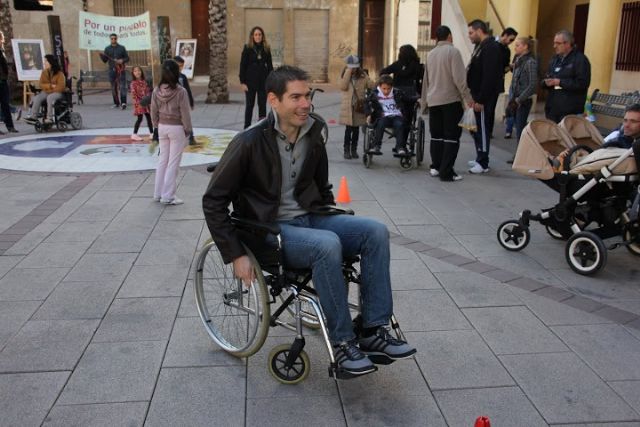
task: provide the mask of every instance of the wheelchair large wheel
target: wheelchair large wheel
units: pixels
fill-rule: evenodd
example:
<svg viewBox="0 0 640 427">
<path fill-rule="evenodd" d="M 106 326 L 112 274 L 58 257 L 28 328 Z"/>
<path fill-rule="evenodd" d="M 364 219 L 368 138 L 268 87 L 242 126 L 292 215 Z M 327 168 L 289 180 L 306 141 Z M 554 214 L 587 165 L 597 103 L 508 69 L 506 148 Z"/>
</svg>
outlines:
<svg viewBox="0 0 640 427">
<path fill-rule="evenodd" d="M 371 165 L 373 156 L 369 152 L 371 147 L 372 137 L 372 130 L 365 126 L 364 128 L 363 149 L 362 147 L 363 153 L 362 158 L 364 166 L 368 169 Z"/>
<path fill-rule="evenodd" d="M 420 166 L 424 159 L 425 141 L 425 125 L 424 121 L 421 116 L 417 121 L 417 133 L 416 150 L 415 148 L 416 156 L 416 160 L 417 166 Z"/>
<path fill-rule="evenodd" d="M 308 356 L 304 350 L 302 350 L 289 369 L 286 366 L 286 360 L 289 354 L 291 346 L 287 344 L 283 344 L 275 347 L 270 351 L 268 365 L 269 371 L 275 379 L 282 383 L 291 385 L 299 383 L 308 377 L 310 370 L 310 361 Z"/>
<path fill-rule="evenodd" d="M 626 247 L 630 253 L 636 256 L 640 256 L 640 232 L 636 231 L 635 238 L 630 230 L 625 230 L 624 235 L 624 241 L 629 243 Z"/>
<path fill-rule="evenodd" d="M 320 324 L 316 314 L 310 304 L 304 301 L 301 302 L 302 316 L 302 325 L 309 329 L 316 330 L 320 328 Z M 288 298 L 291 293 L 290 288 L 284 288 L 279 296 L 280 300 L 283 302 Z M 292 318 L 295 316 L 295 309 L 292 303 L 287 306 L 286 310 L 290 314 Z M 311 281 L 307 286 L 313 286 Z"/>
<path fill-rule="evenodd" d="M 82 116 L 77 112 L 71 112 L 70 115 L 70 123 L 72 127 L 72 128 L 77 130 L 82 128 Z"/>
<path fill-rule="evenodd" d="M 498 241 L 502 247 L 510 251 L 519 251 L 525 248 L 530 241 L 530 232 L 528 228 L 522 227 L 517 220 L 509 220 L 504 222 L 498 227 L 497 234 Z"/>
<path fill-rule="evenodd" d="M 591 275 L 596 273 L 605 266 L 607 259 L 607 250 L 601 238 L 592 232 L 582 231 L 571 236 L 568 241 L 565 248 L 565 257 L 569 265 L 574 272 L 583 275 Z"/>
<path fill-rule="evenodd" d="M 237 357 L 247 357 L 257 352 L 263 345 L 267 335 L 269 326 L 270 310 L 268 302 L 268 292 L 262 272 L 253 254 L 245 247 L 247 255 L 252 263 L 256 280 L 247 290 L 240 279 L 235 278 L 232 264 L 224 264 L 221 254 L 211 239 L 204 246 L 198 257 L 195 278 L 195 291 L 197 307 L 202 321 L 210 337 L 227 352 Z"/>
</svg>

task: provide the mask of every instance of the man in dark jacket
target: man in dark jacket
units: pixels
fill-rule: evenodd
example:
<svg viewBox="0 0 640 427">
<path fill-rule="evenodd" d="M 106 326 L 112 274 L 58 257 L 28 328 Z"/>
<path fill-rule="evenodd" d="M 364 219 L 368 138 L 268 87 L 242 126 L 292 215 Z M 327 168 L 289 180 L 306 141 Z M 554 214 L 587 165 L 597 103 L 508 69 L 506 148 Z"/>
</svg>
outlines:
<svg viewBox="0 0 640 427">
<path fill-rule="evenodd" d="M 9 132 L 18 132 L 14 127 L 10 104 L 10 96 L 8 80 L 9 74 L 8 62 L 7 61 L 4 50 L 4 34 L 0 30 L 0 106 L 4 123 Z"/>
<path fill-rule="evenodd" d="M 110 44 L 105 48 L 103 53 L 99 56 L 104 63 L 108 62 L 109 70 L 109 76 L 114 104 L 113 108 L 121 107 L 124 111 L 126 107 L 127 97 L 127 91 L 125 65 L 129 60 L 128 52 L 123 45 L 118 44 L 118 36 L 114 33 L 110 35 Z"/>
<path fill-rule="evenodd" d="M 543 88 L 549 90 L 545 107 L 545 117 L 558 123 L 567 115 L 583 113 L 591 76 L 590 63 L 586 56 L 577 50 L 574 45 L 573 34 L 564 29 L 555 34 L 553 44 L 556 55 L 551 59 L 545 78 L 542 83 Z"/>
<path fill-rule="evenodd" d="M 476 150 L 476 159 L 469 162 L 469 172 L 476 174 L 489 172 L 489 161 L 490 139 L 493 131 L 496 103 L 500 92 L 504 90 L 504 71 L 501 52 L 498 43 L 488 35 L 488 29 L 486 23 L 476 18 L 468 24 L 468 37 L 475 46 L 467 71 L 467 84 L 474 102 L 473 107 L 476 117 L 477 131 L 473 133 Z"/>
<path fill-rule="evenodd" d="M 233 212 L 241 217 L 261 222 L 277 222 L 280 228 L 285 264 L 291 268 L 310 268 L 325 316 L 336 359 L 340 369 L 354 376 L 366 374 L 377 370 L 366 354 L 382 356 L 391 361 L 411 356 L 417 351 L 405 342 L 392 338 L 386 327 L 392 313 L 392 299 L 389 270 L 389 250 L 388 231 L 384 225 L 374 220 L 348 215 L 325 215 L 314 213 L 320 207 L 335 204 L 328 177 L 328 162 L 324 136 L 326 125 L 319 116 L 310 114 L 310 91 L 307 73 L 296 67 L 282 66 L 270 74 L 265 84 L 272 112 L 266 119 L 236 136 L 229 145 L 215 170 L 203 200 L 203 207 L 208 227 L 225 263 L 233 263 L 235 275 L 249 287 L 255 278 L 251 263 L 244 250 L 238 232 L 230 221 L 228 205 L 233 202 Z M 343 256 L 361 254 L 362 278 L 361 292 L 363 328 L 355 335 L 347 300 L 348 296 L 342 273 Z"/>
</svg>

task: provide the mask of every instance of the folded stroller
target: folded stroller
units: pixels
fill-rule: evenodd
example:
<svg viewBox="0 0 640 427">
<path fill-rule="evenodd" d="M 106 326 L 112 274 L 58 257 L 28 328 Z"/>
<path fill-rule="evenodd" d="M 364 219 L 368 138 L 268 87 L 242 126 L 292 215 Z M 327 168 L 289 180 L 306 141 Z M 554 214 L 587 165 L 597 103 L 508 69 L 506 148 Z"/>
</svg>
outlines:
<svg viewBox="0 0 640 427">
<path fill-rule="evenodd" d="M 637 165 L 633 156 L 633 149 L 601 148 L 603 139 L 593 124 L 578 116 L 564 118 L 560 125 L 548 120 L 534 120 L 523 130 L 512 168 L 518 173 L 538 179 L 559 193 L 559 203 L 534 215 L 529 209 L 521 212 L 519 220 L 507 220 L 499 226 L 497 233 L 499 243 L 507 250 L 519 251 L 525 248 L 530 240 L 529 221 L 540 222 L 554 239 L 566 240 L 565 257 L 572 270 L 581 275 L 595 274 L 606 266 L 607 250 L 625 246 L 632 254 L 640 256 L 640 223 L 638 219 L 638 209 L 640 202 Z M 623 240 L 606 246 L 603 240 L 620 236 Z"/>
</svg>

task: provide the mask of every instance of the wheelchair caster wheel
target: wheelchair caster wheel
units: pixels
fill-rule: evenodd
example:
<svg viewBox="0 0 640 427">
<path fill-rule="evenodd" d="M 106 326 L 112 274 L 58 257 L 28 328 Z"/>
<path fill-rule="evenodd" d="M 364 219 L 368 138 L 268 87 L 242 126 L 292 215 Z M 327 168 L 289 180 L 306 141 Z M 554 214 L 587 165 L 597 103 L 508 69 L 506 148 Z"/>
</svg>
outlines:
<svg viewBox="0 0 640 427">
<path fill-rule="evenodd" d="M 34 129 L 35 127 L 36 132 L 41 133 L 45 130 L 42 123 L 40 121 L 36 121 L 34 124 Z"/>
<path fill-rule="evenodd" d="M 413 157 L 407 156 L 406 157 L 402 157 L 400 160 L 400 164 L 403 169 L 409 169 L 411 168 L 413 163 L 412 158 Z"/>
<path fill-rule="evenodd" d="M 67 126 L 66 122 L 65 122 L 61 120 L 56 123 L 56 125 L 57 129 L 62 132 L 66 131 L 67 130 Z"/>
<path fill-rule="evenodd" d="M 308 356 L 303 349 L 293 363 L 291 367 L 286 367 L 286 361 L 292 346 L 285 344 L 276 346 L 272 349 L 269 355 L 269 372 L 273 375 L 275 379 L 284 384 L 296 384 L 301 382 L 309 376 L 310 366 L 310 361 Z"/>
<path fill-rule="evenodd" d="M 497 236 L 499 242 L 501 246 L 510 251 L 519 251 L 525 248 L 528 244 L 530 240 L 530 233 L 529 229 L 521 225 L 519 221 L 515 220 L 509 220 L 504 222 L 498 227 Z"/>
</svg>

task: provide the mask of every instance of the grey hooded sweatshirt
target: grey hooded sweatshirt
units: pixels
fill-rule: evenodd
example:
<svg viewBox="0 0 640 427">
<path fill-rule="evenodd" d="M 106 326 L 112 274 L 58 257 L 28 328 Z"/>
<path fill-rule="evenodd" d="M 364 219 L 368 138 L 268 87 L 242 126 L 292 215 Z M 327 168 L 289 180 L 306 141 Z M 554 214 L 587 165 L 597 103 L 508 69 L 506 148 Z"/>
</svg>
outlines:
<svg viewBox="0 0 640 427">
<path fill-rule="evenodd" d="M 153 90 L 151 102 L 151 117 L 154 128 L 157 128 L 159 124 L 170 125 L 182 125 L 187 135 L 191 133 L 192 127 L 190 112 L 190 107 L 188 95 L 185 89 L 179 85 L 173 88 L 166 84 L 162 84 Z"/>
</svg>

